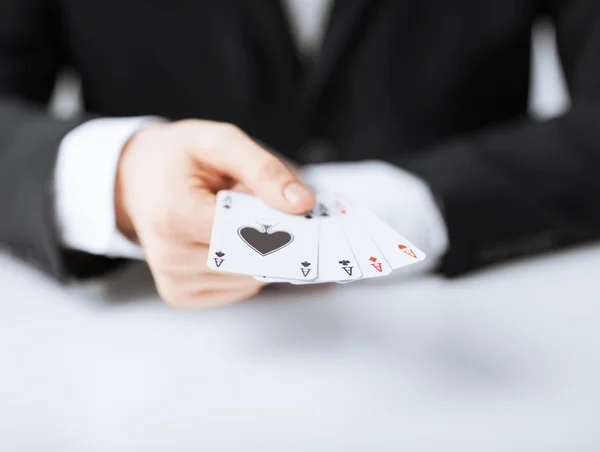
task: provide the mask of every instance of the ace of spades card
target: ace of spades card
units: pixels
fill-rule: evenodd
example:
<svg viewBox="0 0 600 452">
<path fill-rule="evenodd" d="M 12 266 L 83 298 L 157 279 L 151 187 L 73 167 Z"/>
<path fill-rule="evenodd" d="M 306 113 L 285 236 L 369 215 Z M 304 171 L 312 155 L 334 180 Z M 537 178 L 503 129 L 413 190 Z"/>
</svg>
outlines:
<svg viewBox="0 0 600 452">
<path fill-rule="evenodd" d="M 316 279 L 318 272 L 318 246 L 319 222 L 310 215 L 300 216 L 287 214 L 270 207 L 258 198 L 250 195 L 225 190 L 218 193 L 215 216 L 207 264 L 213 270 L 225 272 L 310 281 Z"/>
<path fill-rule="evenodd" d="M 316 203 L 311 215 L 319 220 L 319 229 L 318 278 L 309 281 L 296 279 L 288 280 L 277 278 L 266 278 L 262 276 L 254 276 L 257 280 L 270 283 L 276 283 L 287 282 L 295 285 L 316 284 L 343 281 L 349 282 L 361 279 L 362 273 L 357 263 L 350 244 L 346 239 L 342 225 L 334 214 L 335 209 L 333 196 L 328 193 L 318 193 Z"/>
</svg>

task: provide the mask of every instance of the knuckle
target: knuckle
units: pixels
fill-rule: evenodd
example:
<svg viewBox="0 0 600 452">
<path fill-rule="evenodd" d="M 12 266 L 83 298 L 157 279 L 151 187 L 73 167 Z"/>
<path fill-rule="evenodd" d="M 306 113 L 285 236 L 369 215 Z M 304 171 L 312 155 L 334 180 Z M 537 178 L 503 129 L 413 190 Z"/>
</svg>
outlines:
<svg viewBox="0 0 600 452">
<path fill-rule="evenodd" d="M 186 278 L 182 278 L 172 274 L 164 273 L 160 273 L 155 279 L 156 288 L 159 296 L 168 306 L 178 309 L 190 309 L 201 308 L 203 305 L 203 298 L 208 294 L 209 290 L 202 282 L 202 275 L 199 276 L 199 281 L 191 281 Z M 192 291 L 190 286 L 195 287 Z"/>
<path fill-rule="evenodd" d="M 187 150 L 195 146 L 198 136 L 204 136 L 206 125 L 203 121 L 195 119 L 186 119 L 177 122 L 171 127 L 176 137 L 181 140 Z"/>
<path fill-rule="evenodd" d="M 237 295 L 239 298 L 239 300 L 242 300 L 250 298 L 260 293 L 264 286 L 264 283 L 257 281 L 252 278 L 244 288 L 239 291 Z"/>
<path fill-rule="evenodd" d="M 190 220 L 185 216 L 173 209 L 168 209 L 154 212 L 151 220 L 153 233 L 162 238 L 171 239 L 186 239 L 189 232 L 193 230 Z"/>
<path fill-rule="evenodd" d="M 155 140 L 154 132 L 155 128 L 152 126 L 147 126 L 149 127 L 143 128 L 133 135 L 129 142 L 131 147 L 147 149 L 147 148 L 151 147 Z"/>
<path fill-rule="evenodd" d="M 181 296 L 173 296 L 161 297 L 166 305 L 173 309 L 180 309 L 192 307 L 190 301 Z"/>
<path fill-rule="evenodd" d="M 238 137 L 244 134 L 240 128 L 236 125 L 231 123 L 224 122 L 220 123 L 217 125 L 219 131 L 222 136 L 231 137 Z"/>
<path fill-rule="evenodd" d="M 168 274 L 160 274 L 155 278 L 157 291 L 161 299 L 169 306 L 176 309 L 204 309 L 213 307 L 233 304 L 245 301 L 253 297 L 259 293 L 264 286 L 262 283 L 253 280 L 243 285 L 236 288 L 227 288 L 226 284 L 223 284 L 219 287 L 212 287 L 203 283 L 201 279 L 193 284 L 193 289 L 188 285 L 188 289 L 182 289 L 185 284 L 179 278 L 171 276 Z"/>
<path fill-rule="evenodd" d="M 151 225 L 153 232 L 159 236 L 167 236 L 171 234 L 173 229 L 177 227 L 177 222 L 171 212 L 163 211 L 165 212 L 154 212 L 151 221 Z"/>
<path fill-rule="evenodd" d="M 177 121 L 174 125 L 175 127 L 179 129 L 186 130 L 193 129 L 199 126 L 201 123 L 199 120 L 195 119 L 185 119 L 183 120 Z"/>
<path fill-rule="evenodd" d="M 158 271 L 162 271 L 171 267 L 174 263 L 176 259 L 173 252 L 168 247 L 164 246 L 158 247 L 152 247 L 147 250 L 147 256 L 148 262 L 150 266 Z"/>
<path fill-rule="evenodd" d="M 217 140 L 220 145 L 216 146 L 222 150 L 222 151 L 229 152 L 232 150 L 237 148 L 243 140 L 245 135 L 238 127 L 232 124 L 226 123 L 222 123 L 219 127 L 216 136 Z"/>
<path fill-rule="evenodd" d="M 257 179 L 262 181 L 275 179 L 281 176 L 285 172 L 285 168 L 283 164 L 277 159 L 267 154 L 264 159 L 259 162 L 256 174 Z"/>
<path fill-rule="evenodd" d="M 218 300 L 213 300 L 212 303 L 208 301 L 206 302 L 210 305 L 212 304 L 215 305 L 229 305 L 242 302 L 254 295 L 246 291 L 236 291 L 234 292 L 222 293 Z"/>
<path fill-rule="evenodd" d="M 205 151 L 218 152 L 226 152 L 237 147 L 245 135 L 243 131 L 234 124 L 222 122 L 214 122 L 216 123 L 205 124 L 200 134 L 198 134 L 198 128 L 194 128 L 193 131 L 186 135 L 191 136 L 201 137 L 201 149 Z M 199 141 L 190 138 L 190 142 L 192 142 L 197 146 Z"/>
<path fill-rule="evenodd" d="M 204 291 L 199 291 L 195 294 L 190 293 L 186 290 L 180 287 L 186 283 L 179 279 L 166 277 L 162 277 L 156 281 L 156 287 L 158 295 L 164 302 L 164 303 L 173 308 L 193 308 L 199 306 L 199 297 L 196 295 L 203 293 Z"/>
<path fill-rule="evenodd" d="M 229 294 L 226 300 L 223 301 L 224 304 L 232 304 L 242 302 L 247 300 L 257 295 L 261 291 L 262 287 L 259 285 L 253 285 L 241 290 L 237 291 Z"/>
<path fill-rule="evenodd" d="M 161 299 L 162 299 L 164 303 L 172 308 L 176 308 L 180 307 L 180 302 L 178 298 L 173 296 L 169 294 L 163 294 L 159 292 L 159 295 Z"/>
<path fill-rule="evenodd" d="M 258 283 L 250 289 L 249 290 L 247 293 L 246 297 L 249 298 L 253 297 L 259 294 L 261 291 L 263 287 L 263 285 L 259 283 Z"/>
<path fill-rule="evenodd" d="M 181 294 L 177 293 L 176 288 L 174 285 L 166 280 L 156 281 L 156 287 L 159 297 L 168 305 L 172 307 L 180 307 L 183 301 Z"/>
</svg>

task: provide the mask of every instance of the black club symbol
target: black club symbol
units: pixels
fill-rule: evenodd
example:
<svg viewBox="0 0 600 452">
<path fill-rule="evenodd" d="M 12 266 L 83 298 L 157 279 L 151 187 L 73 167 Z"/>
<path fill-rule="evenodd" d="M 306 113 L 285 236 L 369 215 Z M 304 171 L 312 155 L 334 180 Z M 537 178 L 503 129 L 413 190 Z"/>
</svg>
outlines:
<svg viewBox="0 0 600 452">
<path fill-rule="evenodd" d="M 347 260 L 341 260 L 343 261 L 339 261 L 339 265 L 340 264 L 344 266 L 346 266 L 351 262 Z"/>
<path fill-rule="evenodd" d="M 306 261 L 303 262 L 300 264 L 305 267 L 308 267 L 312 264 Z"/>
</svg>

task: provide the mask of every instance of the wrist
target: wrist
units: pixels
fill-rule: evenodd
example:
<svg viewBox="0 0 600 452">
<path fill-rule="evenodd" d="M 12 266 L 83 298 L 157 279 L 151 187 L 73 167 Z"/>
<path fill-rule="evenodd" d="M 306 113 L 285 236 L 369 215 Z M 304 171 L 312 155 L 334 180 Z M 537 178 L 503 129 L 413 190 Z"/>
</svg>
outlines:
<svg viewBox="0 0 600 452">
<path fill-rule="evenodd" d="M 115 221 L 118 231 L 129 240 L 133 242 L 137 242 L 137 236 L 133 222 L 130 213 L 131 210 L 127 198 L 126 184 L 128 169 L 131 165 L 133 150 L 135 143 L 144 129 L 142 129 L 134 134 L 126 143 L 123 147 L 118 163 L 115 178 L 114 200 L 115 214 Z"/>
</svg>

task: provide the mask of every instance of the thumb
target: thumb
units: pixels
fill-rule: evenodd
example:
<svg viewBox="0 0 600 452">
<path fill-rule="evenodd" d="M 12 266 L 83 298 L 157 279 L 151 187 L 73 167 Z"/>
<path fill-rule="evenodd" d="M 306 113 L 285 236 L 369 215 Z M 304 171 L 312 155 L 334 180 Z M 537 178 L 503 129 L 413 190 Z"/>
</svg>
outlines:
<svg viewBox="0 0 600 452">
<path fill-rule="evenodd" d="M 301 214 L 306 212 L 313 208 L 315 201 L 314 195 L 286 165 L 275 157 L 267 153 L 266 157 L 254 171 L 246 173 L 242 178 L 243 184 L 247 186 L 249 190 L 258 196 L 268 204 L 282 211 L 295 214 Z"/>
<path fill-rule="evenodd" d="M 218 152 L 209 151 L 203 146 L 197 146 L 198 158 L 232 177 L 238 182 L 244 185 L 251 192 L 273 207 L 281 211 L 293 214 L 302 214 L 313 208 L 315 201 L 314 195 L 282 161 L 264 149 L 245 134 L 237 129 L 229 130 L 229 135 L 227 139 L 212 148 L 218 147 Z"/>
</svg>

